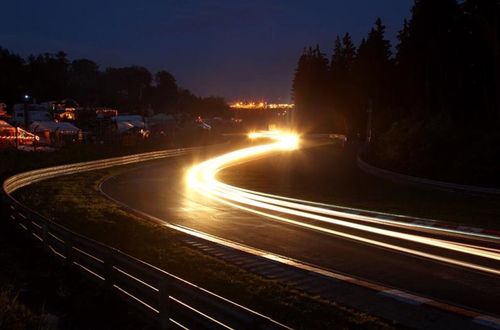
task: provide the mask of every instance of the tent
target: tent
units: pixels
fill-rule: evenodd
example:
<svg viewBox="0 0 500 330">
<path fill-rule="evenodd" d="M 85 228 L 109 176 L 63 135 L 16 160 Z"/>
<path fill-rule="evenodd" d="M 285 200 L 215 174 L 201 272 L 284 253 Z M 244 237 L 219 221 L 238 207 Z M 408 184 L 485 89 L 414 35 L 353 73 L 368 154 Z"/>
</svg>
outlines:
<svg viewBox="0 0 500 330">
<path fill-rule="evenodd" d="M 16 129 L 12 126 L 6 122 L 0 120 L 0 149 L 4 149 L 14 144 L 15 142 Z"/>
<path fill-rule="evenodd" d="M 30 131 L 39 136 L 40 136 L 40 143 L 48 145 L 61 146 L 81 140 L 81 130 L 77 127 L 70 123 L 66 122 L 42 121 L 34 121 L 30 126 Z"/>
<path fill-rule="evenodd" d="M 59 132 L 59 134 L 66 135 L 79 135 L 80 129 L 70 123 L 66 122 L 42 121 L 34 121 L 30 126 L 30 131 L 35 133 L 38 132 L 45 132 L 47 131 L 51 133 Z"/>
<path fill-rule="evenodd" d="M 139 134 L 145 137 L 148 133 L 147 126 L 144 117 L 137 115 L 120 115 L 112 119 L 116 121 L 117 130 L 119 134 L 140 133 Z"/>
<path fill-rule="evenodd" d="M 124 121 L 117 122 L 117 128 L 119 134 L 124 133 L 134 128 L 135 127 L 132 123 Z"/>
<path fill-rule="evenodd" d="M 1 120 L 0 121 L 0 134 L 3 134 L 5 132 L 15 132 L 15 127 L 14 127 L 5 121 Z"/>
<path fill-rule="evenodd" d="M 124 122 L 132 125 L 133 127 L 141 129 L 145 129 L 146 128 L 145 123 L 145 121 L 143 117 L 139 115 L 119 115 L 116 117 L 114 117 L 114 119 L 118 124 Z"/>
<path fill-rule="evenodd" d="M 8 123 L 4 121 L 0 120 L 0 149 L 4 149 L 10 147 L 15 147 L 16 145 L 27 144 L 32 144 L 34 140 L 38 140 L 38 137 L 28 132 L 21 128 L 17 128 L 17 138 L 16 135 L 16 128 L 12 126 Z"/>
</svg>

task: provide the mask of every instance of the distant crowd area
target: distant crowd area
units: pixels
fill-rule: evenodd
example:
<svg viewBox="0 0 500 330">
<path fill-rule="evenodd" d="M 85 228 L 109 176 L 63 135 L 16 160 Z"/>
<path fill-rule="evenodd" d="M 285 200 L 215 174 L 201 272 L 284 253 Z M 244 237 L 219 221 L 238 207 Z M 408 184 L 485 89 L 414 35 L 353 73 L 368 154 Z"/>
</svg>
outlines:
<svg viewBox="0 0 500 330">
<path fill-rule="evenodd" d="M 166 71 L 160 71 L 153 75 L 146 68 L 134 66 L 101 70 L 97 64 L 87 59 L 79 59 L 70 61 L 65 53 L 34 55 L 24 58 L 0 46 L 0 150 L 16 148 L 22 150 L 39 151 L 56 149 L 73 143 L 126 144 L 135 144 L 143 140 L 159 138 L 166 140 L 175 138 L 176 132 L 181 128 L 206 131 L 222 128 L 233 129 L 238 122 L 231 115 L 229 107 L 222 97 L 199 97 L 178 86 L 174 77 Z"/>
</svg>

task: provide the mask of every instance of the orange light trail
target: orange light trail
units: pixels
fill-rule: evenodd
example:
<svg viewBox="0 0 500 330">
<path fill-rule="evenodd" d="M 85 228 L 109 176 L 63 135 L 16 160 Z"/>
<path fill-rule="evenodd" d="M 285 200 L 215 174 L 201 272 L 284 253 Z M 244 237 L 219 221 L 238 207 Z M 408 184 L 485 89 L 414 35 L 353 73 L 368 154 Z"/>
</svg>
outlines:
<svg viewBox="0 0 500 330">
<path fill-rule="evenodd" d="M 299 148 L 300 140 L 297 135 L 289 132 L 272 131 L 250 133 L 249 138 L 253 140 L 263 138 L 272 140 L 272 142 L 233 151 L 208 160 L 194 166 L 187 173 L 187 184 L 189 189 L 213 200 L 256 214 L 278 221 L 329 234 L 417 256 L 435 260 L 493 274 L 500 275 L 500 270 L 457 259 L 385 242 L 380 239 L 369 238 L 321 226 L 315 223 L 321 223 L 338 226 L 363 232 L 420 244 L 495 261 L 500 261 L 500 250 L 429 237 L 376 227 L 374 223 L 399 227 L 411 227 L 412 225 L 394 221 L 381 219 L 365 215 L 358 215 L 346 212 L 321 207 L 322 204 L 266 194 L 243 189 L 226 184 L 217 180 L 217 173 L 223 169 L 236 164 L 281 152 L 289 152 Z M 363 223 L 353 222 L 348 220 L 356 220 Z M 289 218 L 282 215 L 294 216 Z M 298 219 L 309 220 L 307 222 Z"/>
</svg>

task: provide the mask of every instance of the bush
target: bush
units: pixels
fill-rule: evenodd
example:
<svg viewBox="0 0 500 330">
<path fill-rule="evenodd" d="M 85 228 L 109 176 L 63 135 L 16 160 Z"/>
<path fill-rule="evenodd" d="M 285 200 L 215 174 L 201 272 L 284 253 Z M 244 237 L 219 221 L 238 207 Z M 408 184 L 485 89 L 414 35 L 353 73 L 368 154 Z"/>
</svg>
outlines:
<svg viewBox="0 0 500 330">
<path fill-rule="evenodd" d="M 378 137 L 370 147 L 366 155 L 369 161 L 380 167 L 411 175 L 425 177 L 438 180 L 467 184 L 489 186 L 500 186 L 500 173 L 497 166 L 500 162 L 500 131 L 494 128 L 481 128 L 461 127 L 453 123 L 449 117 L 444 115 L 437 115 L 425 121 L 414 117 L 403 120 L 394 124 L 388 132 Z"/>
<path fill-rule="evenodd" d="M 48 328 L 44 317 L 33 313 L 32 311 L 18 301 L 17 295 L 12 293 L 11 289 L 0 289 L 0 329 L 9 329 L 13 330 L 20 329 L 44 329 Z"/>
</svg>

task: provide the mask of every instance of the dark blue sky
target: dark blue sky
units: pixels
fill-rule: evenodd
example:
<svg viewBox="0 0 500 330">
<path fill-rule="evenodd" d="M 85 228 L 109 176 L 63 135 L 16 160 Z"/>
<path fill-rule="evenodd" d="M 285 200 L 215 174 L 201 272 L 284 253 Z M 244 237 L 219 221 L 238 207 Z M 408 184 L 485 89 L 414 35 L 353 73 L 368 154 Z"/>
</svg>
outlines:
<svg viewBox="0 0 500 330">
<path fill-rule="evenodd" d="M 231 101 L 238 98 L 249 99 L 266 99 L 272 101 L 289 101 L 291 81 L 297 60 L 304 46 L 319 43 L 323 51 L 330 55 L 336 35 L 350 32 L 356 42 L 366 35 L 377 16 L 382 18 L 387 27 L 388 37 L 393 41 L 404 20 L 409 14 L 413 0 L 311 0 L 307 1 L 285 0 L 133 0 L 89 0 L 83 1 L 29 0 L 7 1 L 0 3 L 0 45 L 23 55 L 32 53 L 66 51 L 71 59 L 85 57 L 94 60 L 103 68 L 110 66 L 142 65 L 153 71 L 165 69 L 174 74 L 180 85 L 200 95 L 221 95 Z"/>
</svg>

